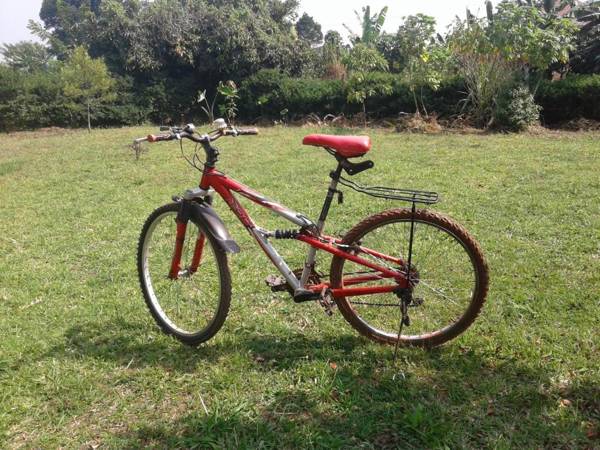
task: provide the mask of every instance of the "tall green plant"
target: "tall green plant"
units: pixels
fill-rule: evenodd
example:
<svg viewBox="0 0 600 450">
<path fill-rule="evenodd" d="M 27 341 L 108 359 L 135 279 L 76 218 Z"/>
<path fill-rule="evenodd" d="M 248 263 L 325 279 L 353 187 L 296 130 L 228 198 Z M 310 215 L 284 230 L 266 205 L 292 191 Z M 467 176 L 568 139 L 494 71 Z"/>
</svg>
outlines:
<svg viewBox="0 0 600 450">
<path fill-rule="evenodd" d="M 353 44 L 361 43 L 368 46 L 374 46 L 381 33 L 384 24 L 386 19 L 388 8 L 387 6 L 383 7 L 379 12 L 372 15 L 370 6 L 368 5 L 362 8 L 362 15 L 358 11 L 354 11 L 356 17 L 360 25 L 361 31 L 360 36 L 354 32 L 345 23 L 344 26 L 350 35 L 350 39 Z"/>
<path fill-rule="evenodd" d="M 222 106 L 222 111 L 225 115 L 229 123 L 232 124 L 234 123 L 238 112 L 237 103 L 237 99 L 239 98 L 237 85 L 232 81 L 230 80 L 225 83 L 220 82 L 217 90 L 220 95 L 224 97 L 225 102 Z"/>
<path fill-rule="evenodd" d="M 372 85 L 366 76 L 371 72 L 384 72 L 388 70 L 388 64 L 384 57 L 375 49 L 367 46 L 361 43 L 357 43 L 353 48 L 345 59 L 345 63 L 350 72 L 350 78 L 348 84 L 348 93 L 347 100 L 351 103 L 358 103 L 362 105 L 364 126 L 367 127 L 367 114 L 366 103 L 368 98 L 378 94 L 389 94 L 392 90 L 391 84 L 384 84 Z"/>
<path fill-rule="evenodd" d="M 422 90 L 425 86 L 437 91 L 444 74 L 448 53 L 445 45 L 435 40 L 435 18 L 426 15 L 419 14 L 405 17 L 396 34 L 395 39 L 398 51 L 402 58 L 400 65 L 402 75 L 412 94 L 415 106 L 415 113 L 419 115 L 423 113 L 427 116 L 427 110 L 423 98 Z"/>
<path fill-rule="evenodd" d="M 29 72 L 33 72 L 46 69 L 51 59 L 48 49 L 40 43 L 27 41 L 22 41 L 12 44 L 6 44 L 0 45 L 0 54 L 2 54 L 5 63 L 12 68 Z"/>
<path fill-rule="evenodd" d="M 344 46 L 342 37 L 338 31 L 328 31 L 324 38 L 324 44 L 321 49 L 323 74 L 326 78 L 335 79 L 344 79 L 347 71 L 343 61 L 344 56 L 348 53 L 348 49 Z"/>
<path fill-rule="evenodd" d="M 87 109 L 87 119 L 88 131 L 91 131 L 91 108 L 103 102 L 107 102 L 112 100 L 116 97 L 112 91 L 114 86 L 114 81 L 111 77 L 105 64 L 101 59 L 93 59 L 88 55 L 87 50 L 83 47 L 77 47 L 64 65 L 61 72 L 64 85 L 63 91 L 65 96 L 71 99 L 75 102 L 84 104 Z"/>
<path fill-rule="evenodd" d="M 533 72 L 539 81 L 543 72 L 553 63 L 567 61 L 572 48 L 576 27 L 568 20 L 545 15 L 536 8 L 505 2 L 499 5 L 491 20 L 481 20 L 473 18 L 465 21 L 457 21 L 449 37 L 449 44 L 459 73 L 465 81 L 468 93 L 465 105 L 469 105 L 477 122 L 481 125 L 492 125 L 495 119 L 495 110 L 499 94 L 513 85 L 516 80 L 523 80 L 530 83 L 530 76 Z M 538 84 L 534 84 L 534 92 Z"/>
</svg>

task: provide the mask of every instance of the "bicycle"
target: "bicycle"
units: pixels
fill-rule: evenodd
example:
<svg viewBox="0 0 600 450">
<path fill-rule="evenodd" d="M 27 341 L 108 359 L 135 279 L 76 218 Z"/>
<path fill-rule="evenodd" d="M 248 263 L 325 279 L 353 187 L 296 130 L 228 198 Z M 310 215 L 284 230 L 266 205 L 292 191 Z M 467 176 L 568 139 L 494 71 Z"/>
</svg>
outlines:
<svg viewBox="0 0 600 450">
<path fill-rule="evenodd" d="M 182 127 L 160 127 L 166 133 L 135 139 L 134 144 L 179 140 L 185 160 L 202 173 L 200 184 L 155 210 L 146 220 L 139 238 L 137 262 L 141 288 L 148 308 L 161 329 L 186 344 L 194 346 L 210 339 L 221 329 L 230 308 L 231 288 L 228 254 L 238 253 L 240 249 L 211 205 L 216 193 L 222 198 L 282 275 L 267 277 L 267 283 L 273 291 L 288 291 L 295 302 L 317 301 L 330 315 L 336 305 L 348 323 L 364 336 L 382 344 L 434 347 L 458 336 L 473 323 L 485 302 L 489 280 L 487 264 L 479 245 L 466 229 L 448 217 L 417 205 L 429 206 L 438 202 L 438 193 L 432 192 L 361 185 L 341 175 L 354 176 L 375 166 L 372 161 L 353 162 L 349 160 L 365 156 L 372 146 L 368 136 L 334 136 L 313 134 L 305 137 L 302 144 L 323 148 L 336 159 L 338 165 L 330 174 L 331 181 L 317 222 L 268 198 L 217 170 L 219 151 L 213 144 L 218 138 L 259 134 L 257 129 L 237 129 L 220 119 L 215 121 L 216 129 L 206 134 L 197 133 L 193 124 Z M 410 207 L 389 209 L 363 219 L 341 238 L 325 235 L 323 231 L 334 197 L 341 203 L 343 196 L 340 185 L 370 196 L 408 202 Z M 269 231 L 256 225 L 234 194 L 239 195 L 275 213 L 295 225 L 293 229 Z M 304 268 L 293 271 L 270 242 L 283 239 L 297 240 L 309 246 Z M 329 276 L 315 270 L 316 255 L 318 250 L 333 254 Z M 183 152 L 183 138 L 197 143 L 191 160 Z M 204 149 L 205 161 L 201 162 L 198 150 Z"/>
</svg>

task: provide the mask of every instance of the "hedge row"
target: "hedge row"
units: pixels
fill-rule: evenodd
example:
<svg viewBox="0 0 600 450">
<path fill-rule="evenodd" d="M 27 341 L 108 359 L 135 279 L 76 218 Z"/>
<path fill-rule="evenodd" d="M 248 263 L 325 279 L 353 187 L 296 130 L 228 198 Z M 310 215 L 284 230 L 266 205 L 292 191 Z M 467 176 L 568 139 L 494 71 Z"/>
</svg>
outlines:
<svg viewBox="0 0 600 450">
<path fill-rule="evenodd" d="M 271 119 L 279 119 L 286 111 L 289 118 L 299 117 L 314 113 L 322 117 L 327 114 L 342 114 L 350 115 L 361 111 L 360 105 L 350 104 L 346 101 L 350 84 L 335 80 L 305 79 L 290 78 L 274 70 L 264 70 L 249 78 L 242 83 L 240 90 L 240 114 L 243 119 L 251 120 L 260 117 Z M 600 121 L 600 74 L 594 75 L 571 75 L 562 80 L 541 82 L 534 100 L 541 106 L 541 121 L 546 124 L 553 124 L 582 118 Z M 390 95 L 372 97 L 367 100 L 367 111 L 373 118 L 397 117 L 400 112 L 414 112 L 415 108 L 412 94 L 406 85 L 398 75 L 383 73 L 372 73 L 368 78 L 373 86 L 384 84 L 392 86 Z M 447 81 L 436 91 L 427 88 L 423 88 L 423 98 L 426 108 L 440 117 L 448 117 L 459 113 L 465 94 L 465 87 L 460 79 Z"/>
<path fill-rule="evenodd" d="M 541 84 L 536 94 L 536 101 L 542 108 L 542 117 L 543 123 L 550 124 L 554 124 L 571 120 L 583 118 L 593 120 L 600 121 L 600 74 L 592 75 L 571 75 L 562 80 L 556 81 L 546 81 Z"/>
<path fill-rule="evenodd" d="M 336 80 L 308 79 L 299 79 L 291 78 L 275 70 L 264 70 L 242 82 L 240 89 L 240 116 L 244 119 L 254 119 L 258 117 L 277 119 L 283 116 L 293 119 L 314 113 L 322 117 L 328 114 L 343 114 L 350 115 L 360 112 L 362 107 L 357 104 L 348 103 L 347 99 L 351 84 Z M 384 73 L 371 73 L 366 78 L 374 89 L 379 85 L 392 86 L 390 95 L 379 95 L 369 98 L 366 103 L 368 114 L 374 117 L 396 117 L 401 112 L 411 113 L 415 111 L 413 95 L 398 75 Z M 464 91 L 462 82 L 455 80 L 445 83 L 437 92 L 427 88 L 423 88 L 423 99 L 427 108 L 441 116 L 448 116 L 456 113 Z"/>
<path fill-rule="evenodd" d="M 337 80 L 307 79 L 293 79 L 275 70 L 263 70 L 241 83 L 238 103 L 240 121 L 250 122 L 260 118 L 275 120 L 300 118 L 312 113 L 323 117 L 328 114 L 350 116 L 361 111 L 361 105 L 346 102 L 351 84 Z M 85 126 L 86 112 L 83 106 L 67 102 L 62 94 L 60 75 L 56 73 L 35 74 L 24 77 L 15 72 L 0 66 L 0 131 L 5 131 L 52 126 Z M 166 88 L 159 83 L 149 86 L 134 86 L 130 80 L 121 77 L 118 81 L 118 100 L 110 105 L 102 105 L 93 109 L 93 126 L 131 125 L 146 122 L 166 122 L 180 119 L 178 115 L 168 109 L 184 112 L 187 120 L 201 120 L 205 118 L 198 104 L 189 101 L 190 95 L 184 92 L 182 98 L 176 97 L 179 93 Z M 580 118 L 600 120 L 600 75 L 574 75 L 559 81 L 546 81 L 540 84 L 535 100 L 542 108 L 542 122 L 549 125 Z M 391 87 L 391 94 L 371 97 L 367 101 L 367 110 L 370 116 L 376 118 L 397 117 L 400 112 L 413 113 L 415 108 L 412 94 L 399 76 L 386 73 L 373 73 L 367 77 L 372 86 L 384 84 Z M 435 112 L 439 117 L 448 117 L 459 113 L 465 89 L 460 79 L 444 82 L 438 90 L 424 89 L 422 95 L 429 113 Z"/>
<path fill-rule="evenodd" d="M 0 131 L 7 131 L 55 126 L 64 127 L 78 127 L 85 126 L 87 121 L 87 110 L 84 105 L 69 101 L 63 94 L 63 83 L 59 72 L 55 71 L 40 72 L 32 74 L 25 74 L 0 66 Z M 118 78 L 116 87 L 117 99 L 110 104 L 98 105 L 92 108 L 93 126 L 115 126 L 139 124 L 148 120 L 153 109 L 150 99 L 136 93 L 130 80 L 123 78 Z"/>
</svg>

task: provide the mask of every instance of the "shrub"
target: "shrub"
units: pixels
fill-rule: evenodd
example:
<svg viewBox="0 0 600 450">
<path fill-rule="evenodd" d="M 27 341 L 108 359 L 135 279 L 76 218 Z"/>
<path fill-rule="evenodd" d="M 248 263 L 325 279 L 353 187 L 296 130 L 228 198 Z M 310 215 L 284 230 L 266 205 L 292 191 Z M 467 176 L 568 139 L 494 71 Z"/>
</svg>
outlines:
<svg viewBox="0 0 600 450">
<path fill-rule="evenodd" d="M 540 107 L 536 104 L 533 96 L 527 86 L 520 85 L 511 89 L 500 96 L 495 112 L 496 124 L 497 127 L 513 131 L 524 131 L 530 126 L 539 122 Z"/>
<path fill-rule="evenodd" d="M 312 113 L 322 114 L 339 113 L 343 110 L 345 103 L 345 90 L 342 82 L 338 80 L 327 80 L 307 78 L 293 79 L 276 70 L 263 70 L 242 82 L 239 92 L 240 116 L 247 120 L 251 120 L 260 117 L 279 118 L 281 112 L 287 109 L 293 117 L 306 115 Z"/>
<path fill-rule="evenodd" d="M 600 121 L 600 74 L 588 75 L 582 75 L 576 74 L 565 77 L 565 79 L 556 81 L 546 81 L 540 84 L 536 96 L 536 101 L 542 108 L 542 119 L 545 124 L 552 124 L 582 118 Z"/>
<path fill-rule="evenodd" d="M 85 125 L 87 112 L 85 106 L 69 101 L 63 94 L 63 79 L 55 66 L 47 70 L 29 73 L 14 70 L 0 65 L 0 131 L 9 131 L 53 126 L 68 127 L 76 127 Z M 139 91 L 128 77 L 117 78 L 117 88 L 118 96 L 114 102 L 99 105 L 92 112 L 93 121 L 102 126 L 134 125 L 147 121 L 153 111 L 152 98 Z"/>
<path fill-rule="evenodd" d="M 348 91 L 352 88 L 352 79 L 347 83 L 340 80 L 328 80 L 308 78 L 291 78 L 277 70 L 263 70 L 242 82 L 240 89 L 240 116 L 246 120 L 253 120 L 259 117 L 274 119 L 279 119 L 281 111 L 287 109 L 293 118 L 315 113 L 321 116 L 328 114 L 355 114 L 361 110 L 361 106 L 347 102 Z M 399 112 L 414 112 L 414 102 L 409 88 L 399 75 L 379 72 L 365 73 L 364 83 L 368 84 L 375 94 L 367 99 L 367 109 L 370 115 L 377 118 L 397 116 Z M 458 110 L 458 104 L 462 95 L 463 85 L 460 80 L 450 80 L 435 91 L 427 87 L 423 87 L 423 98 L 430 111 L 442 116 L 455 114 Z M 382 87 L 391 86 L 391 91 Z"/>
</svg>

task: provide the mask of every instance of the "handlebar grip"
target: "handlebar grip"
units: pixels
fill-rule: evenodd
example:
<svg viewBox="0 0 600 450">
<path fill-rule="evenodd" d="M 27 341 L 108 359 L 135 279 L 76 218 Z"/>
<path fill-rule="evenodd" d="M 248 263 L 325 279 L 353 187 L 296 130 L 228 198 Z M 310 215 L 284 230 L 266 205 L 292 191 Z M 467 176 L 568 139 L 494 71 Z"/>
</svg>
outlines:
<svg viewBox="0 0 600 450">
<path fill-rule="evenodd" d="M 259 134 L 259 130 L 256 128 L 250 128 L 248 129 L 241 129 L 237 130 L 239 136 L 240 135 L 257 135 Z"/>
<path fill-rule="evenodd" d="M 147 136 L 147 141 L 151 143 L 163 141 L 167 141 L 172 139 L 171 135 L 153 135 L 151 134 Z"/>
</svg>

